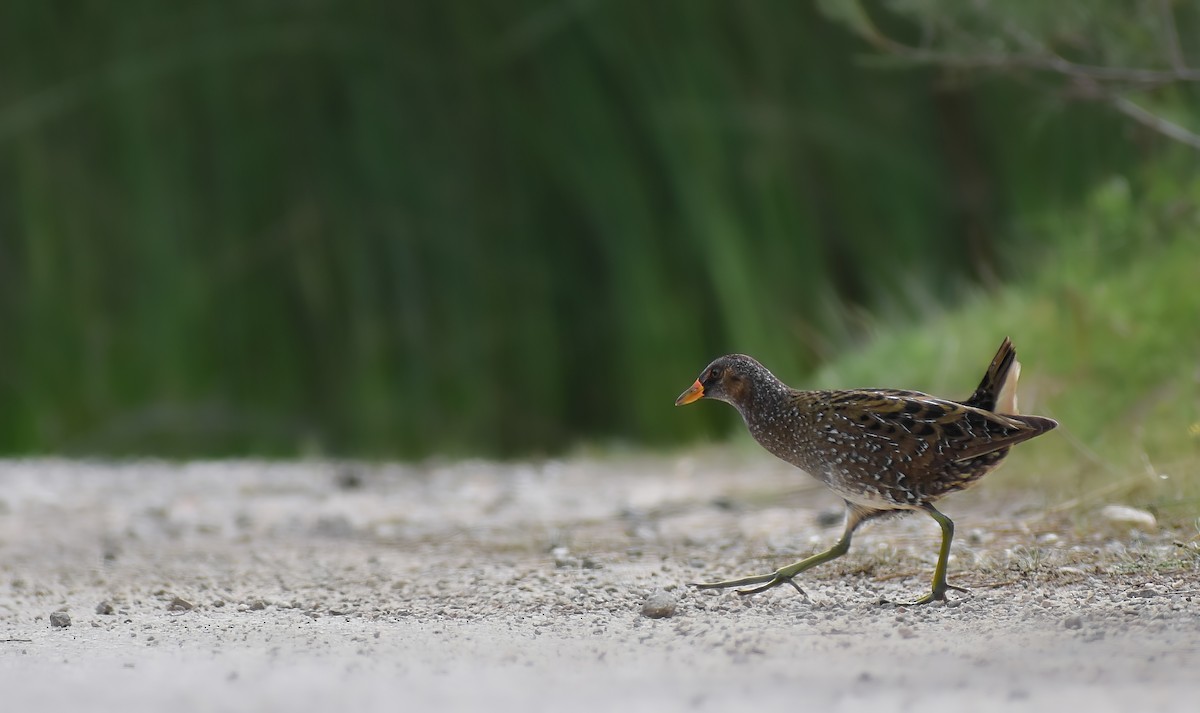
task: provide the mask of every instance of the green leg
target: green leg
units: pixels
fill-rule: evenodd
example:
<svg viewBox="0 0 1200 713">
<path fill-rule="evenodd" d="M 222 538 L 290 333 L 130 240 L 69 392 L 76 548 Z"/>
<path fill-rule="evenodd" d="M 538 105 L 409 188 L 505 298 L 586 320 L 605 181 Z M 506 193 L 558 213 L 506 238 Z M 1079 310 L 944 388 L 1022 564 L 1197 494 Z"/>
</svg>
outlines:
<svg viewBox="0 0 1200 713">
<path fill-rule="evenodd" d="M 966 589 L 948 584 L 946 578 L 947 564 L 954 532 L 954 525 L 951 519 L 946 516 L 929 504 L 925 504 L 922 508 L 940 525 L 943 535 L 939 555 L 934 574 L 930 593 L 919 599 L 908 604 L 919 605 L 946 599 L 945 592 L 951 590 L 966 592 Z"/>
<path fill-rule="evenodd" d="M 742 587 L 750 585 L 762 584 L 755 588 L 738 590 L 738 594 L 747 595 L 762 592 L 785 583 L 789 584 L 802 594 L 807 594 L 792 580 L 795 576 L 811 568 L 842 556 L 849 550 L 853 533 L 859 524 L 870 515 L 872 511 L 864 511 L 847 503 L 845 527 L 843 534 L 836 544 L 827 550 L 777 570 L 771 573 L 711 583 L 694 583 L 693 586 L 702 589 L 716 589 Z"/>
</svg>

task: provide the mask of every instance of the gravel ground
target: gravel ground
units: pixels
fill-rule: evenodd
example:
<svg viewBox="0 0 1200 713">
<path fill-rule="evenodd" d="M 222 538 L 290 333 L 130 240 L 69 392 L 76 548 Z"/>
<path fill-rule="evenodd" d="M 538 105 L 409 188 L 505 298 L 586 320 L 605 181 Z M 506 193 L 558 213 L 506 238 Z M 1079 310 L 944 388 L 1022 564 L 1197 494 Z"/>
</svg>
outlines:
<svg viewBox="0 0 1200 713">
<path fill-rule="evenodd" d="M 786 587 L 752 597 L 689 589 L 687 582 L 764 572 L 833 543 L 840 531 L 837 500 L 784 464 L 711 452 L 685 458 L 585 458 L 529 464 L 466 462 L 413 466 L 322 463 L 94 463 L 49 460 L 0 462 L 0 704 L 4 711 L 309 711 L 480 710 L 720 710 L 792 706 L 823 711 L 972 710 L 1196 711 L 1200 693 L 1200 550 L 1195 533 L 1051 514 L 1035 500 L 982 488 L 944 500 L 942 509 L 959 523 L 949 577 L 972 592 L 919 609 L 889 604 L 925 593 L 936 552 L 939 529 L 929 518 L 912 517 L 866 525 L 848 556 L 802 575 L 809 600 Z"/>
</svg>

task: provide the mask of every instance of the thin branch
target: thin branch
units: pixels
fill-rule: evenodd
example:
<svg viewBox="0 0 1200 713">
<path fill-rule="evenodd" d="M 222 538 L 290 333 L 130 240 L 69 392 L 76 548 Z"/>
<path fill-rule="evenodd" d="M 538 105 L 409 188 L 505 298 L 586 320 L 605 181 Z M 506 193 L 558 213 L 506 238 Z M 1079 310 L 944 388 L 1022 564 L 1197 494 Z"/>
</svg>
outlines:
<svg viewBox="0 0 1200 713">
<path fill-rule="evenodd" d="M 1119 112 L 1156 131 L 1175 140 L 1200 150 L 1200 136 L 1185 128 L 1153 113 L 1125 97 L 1114 94 L 1092 78 L 1076 77 L 1077 84 L 1094 96 L 1101 96 Z M 1159 5 L 1164 24 L 1163 33 L 1172 65 L 1176 74 L 1186 73 L 1190 71 L 1184 64 L 1172 11 L 1169 0 L 1160 0 Z M 1009 24 L 1008 29 L 1022 44 L 1048 57 L 1065 61 L 1033 36 L 1015 25 Z"/>
<path fill-rule="evenodd" d="M 916 47 L 895 40 L 881 32 L 863 10 L 864 18 L 867 28 L 863 34 L 865 39 L 882 51 L 919 63 L 954 67 L 964 69 L 1024 69 L 1057 73 L 1068 77 L 1152 85 L 1159 85 L 1179 81 L 1200 82 L 1200 70 L 1186 66 L 1179 46 L 1178 35 L 1168 0 L 1161 0 L 1166 6 L 1164 19 L 1167 44 L 1172 55 L 1172 68 L 1167 70 L 1102 66 L 1072 62 L 1057 54 L 1029 34 L 1009 23 L 1005 29 L 1032 52 L 1017 54 L 1010 53 L 977 55 L 966 55 L 928 49 L 924 45 L 932 39 L 923 29 L 922 46 Z"/>
<path fill-rule="evenodd" d="M 1186 128 L 1152 112 L 1126 97 L 1113 92 L 1099 82 L 1086 78 L 1077 78 L 1076 83 L 1081 95 L 1089 99 L 1105 101 L 1117 111 L 1145 126 L 1167 137 L 1200 151 L 1200 135 Z"/>
<path fill-rule="evenodd" d="M 1154 85 L 1164 84 L 1179 81 L 1191 81 L 1200 82 L 1200 70 L 1185 67 L 1180 69 L 1162 70 L 1098 66 L 1072 62 L 1056 55 L 999 54 L 977 55 L 967 55 L 917 48 L 883 37 L 877 37 L 874 44 L 890 53 L 915 62 L 967 69 L 1026 69 L 1051 72 L 1071 77 Z"/>
<path fill-rule="evenodd" d="M 1196 149 L 1200 151 L 1200 135 L 1151 112 L 1130 100 L 1124 97 L 1112 96 L 1109 101 L 1120 112 L 1146 126 L 1166 136 Z"/>
<path fill-rule="evenodd" d="M 1184 60 L 1170 0 L 1159 0 L 1159 9 L 1162 16 L 1164 40 L 1172 68 L 1168 70 L 1110 67 L 1075 63 L 1064 58 L 1026 31 L 1008 22 L 1004 28 L 1027 52 L 1019 54 L 964 55 L 916 47 L 894 40 L 880 32 L 868 18 L 866 22 L 870 30 L 865 36 L 877 49 L 915 62 L 964 69 L 987 69 L 1002 70 L 1023 69 L 1052 72 L 1072 79 L 1088 98 L 1105 100 L 1122 114 L 1171 139 L 1200 150 L 1200 135 L 1182 126 L 1155 114 L 1129 99 L 1112 92 L 1102 82 L 1124 82 L 1150 87 L 1182 81 L 1200 81 L 1200 70 L 1189 68 Z"/>
<path fill-rule="evenodd" d="M 1159 0 L 1158 5 L 1163 25 L 1163 31 L 1168 58 L 1171 65 L 1176 72 L 1187 72 L 1188 70 L 1183 54 L 1171 0 Z"/>
</svg>

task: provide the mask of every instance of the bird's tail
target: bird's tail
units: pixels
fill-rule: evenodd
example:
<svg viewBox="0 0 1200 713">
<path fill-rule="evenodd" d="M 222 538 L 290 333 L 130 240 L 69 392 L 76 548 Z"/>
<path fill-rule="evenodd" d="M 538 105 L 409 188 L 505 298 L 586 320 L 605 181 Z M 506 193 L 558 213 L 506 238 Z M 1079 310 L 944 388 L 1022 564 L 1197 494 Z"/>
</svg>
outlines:
<svg viewBox="0 0 1200 713">
<path fill-rule="evenodd" d="M 1016 389 L 1020 371 L 1020 364 L 1016 359 L 1016 352 L 1010 339 L 1006 337 L 997 352 L 978 387 L 970 397 L 962 403 L 968 406 L 1005 414 L 1017 414 Z"/>
</svg>

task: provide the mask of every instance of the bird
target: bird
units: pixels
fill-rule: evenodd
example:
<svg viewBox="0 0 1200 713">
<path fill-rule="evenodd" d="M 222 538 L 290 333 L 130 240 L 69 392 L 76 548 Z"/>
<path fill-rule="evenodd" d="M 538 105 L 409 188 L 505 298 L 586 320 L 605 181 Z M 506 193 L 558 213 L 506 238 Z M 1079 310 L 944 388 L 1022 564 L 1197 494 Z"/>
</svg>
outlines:
<svg viewBox="0 0 1200 713">
<path fill-rule="evenodd" d="M 848 553 L 854 532 L 862 524 L 873 519 L 915 512 L 926 512 L 941 527 L 942 539 L 929 593 L 907 605 L 920 605 L 945 600 L 947 590 L 968 591 L 947 583 L 947 565 L 955 523 L 933 505 L 943 496 L 972 486 L 1004 460 L 1011 447 L 1054 429 L 1059 424 L 1051 418 L 1016 414 L 1016 383 L 1021 369 L 1012 342 L 1006 336 L 975 391 L 963 402 L 940 398 L 917 391 L 892 389 L 797 390 L 786 385 L 755 359 L 743 354 L 730 354 L 714 359 L 675 401 L 677 407 L 703 399 L 722 400 L 737 409 L 754 439 L 768 452 L 815 477 L 846 502 L 842 536 L 831 548 L 766 574 L 693 585 L 701 589 L 738 588 L 740 594 L 756 594 L 787 583 L 807 597 L 794 578 L 809 569 Z"/>
</svg>

